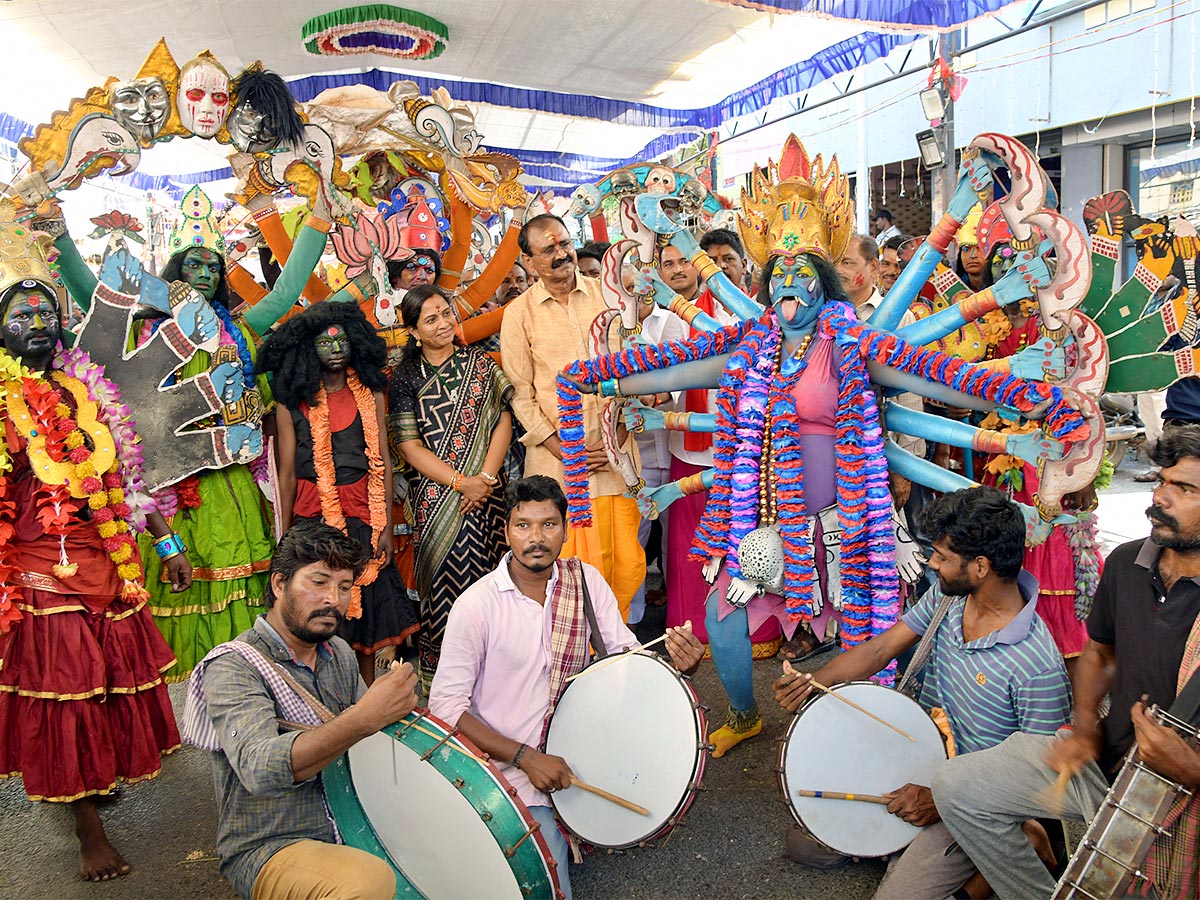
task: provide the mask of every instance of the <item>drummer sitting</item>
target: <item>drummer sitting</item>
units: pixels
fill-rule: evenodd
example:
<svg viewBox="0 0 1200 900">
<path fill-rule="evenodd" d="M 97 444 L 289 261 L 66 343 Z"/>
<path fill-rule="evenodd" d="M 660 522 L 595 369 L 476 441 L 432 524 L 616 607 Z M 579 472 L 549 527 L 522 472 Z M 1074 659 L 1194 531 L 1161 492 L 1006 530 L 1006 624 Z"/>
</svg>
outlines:
<svg viewBox="0 0 1200 900">
<path fill-rule="evenodd" d="M 540 752 L 550 714 L 566 686 L 566 679 L 586 666 L 592 634 L 585 608 L 589 603 L 600 641 L 609 652 L 637 646 L 638 642 L 621 617 L 615 595 L 597 569 L 577 559 L 558 560 L 566 535 L 566 498 L 558 482 L 546 476 L 533 476 L 510 483 L 506 493 L 506 536 L 510 549 L 496 569 L 466 590 L 453 605 L 445 631 L 441 656 L 430 694 L 430 711 L 457 729 L 493 758 L 536 820 L 556 862 L 560 886 L 569 900 L 568 852 L 546 792 L 570 788 L 572 773 L 567 760 Z M 703 656 L 703 646 L 687 627 L 667 629 L 666 646 L 674 667 L 686 674 L 695 670 Z"/>
<path fill-rule="evenodd" d="M 294 525 L 281 539 L 272 558 L 266 597 L 267 613 L 233 641 L 214 648 L 196 668 L 190 681 L 183 731 L 186 740 L 212 752 L 219 817 L 217 848 L 222 872 L 244 899 L 283 898 L 392 898 L 396 889 L 395 875 L 387 861 L 339 843 L 325 800 L 320 772 L 355 743 L 408 714 L 416 705 L 416 677 L 410 665 L 392 663 L 392 671 L 365 688 L 354 651 L 335 633 L 346 612 L 353 582 L 368 561 L 359 544 L 323 522 Z M 323 725 L 319 711 L 304 693 L 336 716 Z M 312 726 L 309 731 L 285 727 L 292 722 Z"/>
<path fill-rule="evenodd" d="M 864 679 L 880 671 L 923 637 L 944 597 L 951 598 L 934 633 L 920 700 L 927 707 L 944 708 L 957 752 L 961 754 L 993 747 L 1015 732 L 1053 735 L 1070 716 L 1070 687 L 1062 660 L 1046 625 L 1036 613 L 1038 583 L 1022 569 L 1026 528 L 1019 508 L 993 487 L 977 487 L 945 495 L 923 511 L 920 525 L 934 545 L 930 566 L 937 574 L 937 583 L 891 629 L 849 650 L 813 674 L 786 673 L 774 685 L 777 701 L 793 712 L 813 693 L 812 681 L 827 685 Z M 988 896 L 991 892 L 941 820 L 929 786 L 906 784 L 889 793 L 888 811 L 923 830 L 890 866 L 875 898 Z M 788 836 L 789 857 L 803 863 L 827 867 L 845 860 L 796 828 Z M 1027 830 L 1043 858 L 1049 854 L 1045 831 L 1034 821 Z"/>
</svg>

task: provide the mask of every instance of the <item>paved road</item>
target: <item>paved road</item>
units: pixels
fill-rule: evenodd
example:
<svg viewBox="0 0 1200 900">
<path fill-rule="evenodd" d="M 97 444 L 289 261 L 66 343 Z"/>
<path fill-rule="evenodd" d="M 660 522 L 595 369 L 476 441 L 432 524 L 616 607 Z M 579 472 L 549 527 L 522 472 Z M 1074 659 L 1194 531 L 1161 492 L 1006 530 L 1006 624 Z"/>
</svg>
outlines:
<svg viewBox="0 0 1200 900">
<path fill-rule="evenodd" d="M 783 833 L 791 818 L 778 797 L 775 778 L 776 744 L 787 725 L 785 714 L 769 701 L 769 684 L 778 670 L 777 662 L 755 664 L 755 682 L 766 720 L 763 734 L 725 758 L 708 762 L 702 794 L 684 823 L 661 846 L 616 854 L 595 853 L 571 873 L 579 900 L 606 898 L 782 898 L 837 897 L 852 900 L 870 897 L 883 871 L 881 862 L 867 861 L 831 873 L 806 870 L 782 859 Z M 102 810 L 111 834 L 135 868 L 133 875 L 107 884 L 89 885 L 77 880 L 69 811 L 58 805 L 27 803 L 18 779 L 0 783 L 0 845 L 6 848 L 6 864 L 0 872 L 0 897 L 120 900 L 231 898 L 235 895 L 219 875 L 214 850 L 216 820 L 212 783 L 205 753 L 187 747 L 166 760 L 160 779 L 130 788 Z M 1130 475 L 1140 467 L 1127 462 L 1100 503 L 1101 531 L 1106 548 L 1149 532 L 1144 515 L 1149 487 L 1132 482 Z M 711 665 L 706 663 L 696 677 L 696 689 L 717 720 L 724 702 Z M 177 704 L 183 699 L 178 686 L 172 691 Z"/>
</svg>

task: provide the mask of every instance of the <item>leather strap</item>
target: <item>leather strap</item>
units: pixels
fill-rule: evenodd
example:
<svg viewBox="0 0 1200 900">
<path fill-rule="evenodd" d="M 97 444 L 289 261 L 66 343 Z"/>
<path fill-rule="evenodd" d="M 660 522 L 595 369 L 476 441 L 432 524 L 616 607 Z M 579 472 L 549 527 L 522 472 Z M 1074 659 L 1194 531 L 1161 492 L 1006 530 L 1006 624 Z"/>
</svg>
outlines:
<svg viewBox="0 0 1200 900">
<path fill-rule="evenodd" d="M 584 612 L 591 634 L 591 643 L 597 659 L 602 659 L 609 655 L 603 640 L 594 611 L 586 581 L 586 572 L 582 570 L 582 563 L 580 575 L 583 592 L 583 602 Z"/>
<path fill-rule="evenodd" d="M 900 682 L 897 686 L 897 690 L 915 699 L 917 684 L 916 678 L 928 661 L 932 648 L 933 639 L 950 606 L 958 598 L 954 595 L 943 595 L 917 647 L 913 657 Z"/>
</svg>

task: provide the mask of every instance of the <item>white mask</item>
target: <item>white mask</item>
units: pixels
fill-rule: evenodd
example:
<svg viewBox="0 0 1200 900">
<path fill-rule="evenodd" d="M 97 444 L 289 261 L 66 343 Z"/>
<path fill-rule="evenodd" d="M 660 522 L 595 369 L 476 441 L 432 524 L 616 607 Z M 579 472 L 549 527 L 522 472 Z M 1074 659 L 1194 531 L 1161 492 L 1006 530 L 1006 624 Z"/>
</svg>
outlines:
<svg viewBox="0 0 1200 900">
<path fill-rule="evenodd" d="M 197 136 L 208 138 L 215 136 L 222 126 L 229 111 L 229 96 L 230 88 L 228 75 L 214 64 L 200 61 L 194 65 L 187 65 L 181 77 L 177 98 L 177 107 L 182 125 Z"/>
</svg>

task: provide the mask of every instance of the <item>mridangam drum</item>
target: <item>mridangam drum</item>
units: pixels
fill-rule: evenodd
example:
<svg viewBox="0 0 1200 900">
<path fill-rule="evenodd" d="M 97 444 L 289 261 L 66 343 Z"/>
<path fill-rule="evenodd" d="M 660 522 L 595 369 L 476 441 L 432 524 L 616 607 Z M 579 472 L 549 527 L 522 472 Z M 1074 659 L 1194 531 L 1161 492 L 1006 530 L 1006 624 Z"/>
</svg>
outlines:
<svg viewBox="0 0 1200 900">
<path fill-rule="evenodd" d="M 650 810 L 647 817 L 577 788 L 557 791 L 549 795 L 560 819 L 579 839 L 599 847 L 624 848 L 642 844 L 669 831 L 689 809 L 699 785 L 707 755 L 704 716 L 696 695 L 684 677 L 657 656 L 639 653 L 583 673 L 571 682 L 563 694 L 550 721 L 545 752 L 562 757 L 578 779 Z"/>
<path fill-rule="evenodd" d="M 348 752 L 324 770 L 322 777 L 329 807 L 345 843 L 389 861 L 397 873 L 397 897 L 435 900 L 496 898 L 551 900 L 561 896 L 551 854 L 532 817 L 503 776 L 474 746 L 454 734 L 442 721 L 428 715 L 413 715 L 355 744 Z"/>
<path fill-rule="evenodd" d="M 779 776 L 782 792 L 797 822 L 813 837 L 831 849 L 848 856 L 877 857 L 896 852 L 912 841 L 920 829 L 887 812 L 886 806 L 862 801 L 799 796 L 801 790 L 880 796 L 910 783 L 928 786 L 938 765 L 947 759 L 939 728 L 920 705 L 902 693 L 872 683 L 856 682 L 835 686 L 833 690 L 863 707 L 915 738 L 913 742 L 829 694 L 818 694 L 807 701 L 798 712 L 781 743 Z"/>
</svg>

